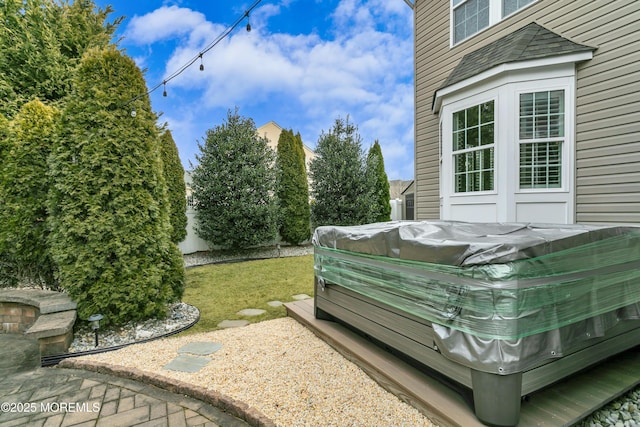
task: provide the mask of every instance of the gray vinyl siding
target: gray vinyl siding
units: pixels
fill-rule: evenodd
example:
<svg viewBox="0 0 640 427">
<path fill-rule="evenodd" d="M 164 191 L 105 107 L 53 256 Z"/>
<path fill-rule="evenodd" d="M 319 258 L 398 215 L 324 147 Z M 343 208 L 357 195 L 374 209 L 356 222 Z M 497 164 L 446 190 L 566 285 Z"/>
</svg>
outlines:
<svg viewBox="0 0 640 427">
<path fill-rule="evenodd" d="M 591 1 L 555 0 L 542 0 L 451 48 L 449 44 L 449 0 L 416 0 L 416 214 L 418 219 L 433 218 L 439 216 L 439 153 L 438 116 L 432 113 L 433 95 L 464 55 L 534 21 L 552 31 L 575 42 L 596 47 L 593 59 L 577 66 L 576 111 L 576 223 L 629 223 L 640 224 L 640 1 L 634 0 Z"/>
</svg>

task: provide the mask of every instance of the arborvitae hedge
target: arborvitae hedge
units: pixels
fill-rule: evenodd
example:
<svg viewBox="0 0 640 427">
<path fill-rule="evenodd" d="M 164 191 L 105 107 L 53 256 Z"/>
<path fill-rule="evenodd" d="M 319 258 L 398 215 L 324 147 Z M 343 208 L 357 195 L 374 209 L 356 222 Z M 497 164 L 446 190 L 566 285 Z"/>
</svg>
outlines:
<svg viewBox="0 0 640 427">
<path fill-rule="evenodd" d="M 103 314 L 107 323 L 119 324 L 165 314 L 165 303 L 180 298 L 184 285 L 183 260 L 177 247 L 171 242 L 167 192 L 163 176 L 156 116 L 151 110 L 147 95 L 129 102 L 147 91 L 143 75 L 133 60 L 114 48 L 89 50 L 83 57 L 73 82 L 73 90 L 63 110 L 60 137 L 50 158 L 50 172 L 53 185 L 48 204 L 50 210 L 49 223 L 52 256 L 57 265 L 60 284 L 78 304 L 79 318 L 85 318 L 95 313 Z M 137 115 L 132 118 L 131 109 L 135 107 Z"/>
<path fill-rule="evenodd" d="M 334 127 L 327 133 L 322 133 L 316 146 L 316 157 L 310 162 L 310 172 L 312 183 L 312 191 L 313 201 L 311 205 L 311 214 L 313 226 L 328 225 L 358 225 L 374 222 L 378 214 L 374 194 L 373 175 L 367 172 L 366 157 L 362 149 L 361 138 L 357 131 L 357 127 L 349 122 L 339 118 L 335 122 Z"/>
<path fill-rule="evenodd" d="M 277 234 L 275 190 L 275 171 L 273 166 L 275 154 L 269 146 L 266 138 L 258 136 L 255 124 L 252 119 L 241 117 L 237 111 L 228 113 L 226 123 L 208 130 L 203 144 L 199 144 L 200 152 L 196 157 L 199 163 L 192 174 L 197 223 L 196 233 L 213 247 L 237 251 L 261 245 L 275 241 Z"/>
<path fill-rule="evenodd" d="M 279 210 L 279 229 L 281 237 L 284 241 L 294 244 L 298 244 L 308 239 L 310 235 L 310 218 L 309 195 L 305 162 L 305 157 L 302 140 L 299 134 L 295 135 L 292 130 L 283 130 L 280 135 L 277 147 L 277 159 L 276 163 Z"/>
<path fill-rule="evenodd" d="M 184 178 L 184 169 L 181 163 L 177 147 L 170 131 L 168 129 L 162 131 L 160 142 L 163 165 L 164 176 L 167 186 L 169 206 L 170 207 L 171 239 L 174 243 L 178 243 L 184 240 L 187 234 L 186 197 L 186 190 Z"/>
<path fill-rule="evenodd" d="M 391 220 L 391 216 L 390 193 L 388 177 L 385 171 L 384 160 L 379 142 L 376 140 L 369 151 L 367 161 L 367 166 L 370 170 L 369 172 L 375 176 L 375 196 L 379 213 L 375 219 L 376 222 L 383 222 Z"/>
<path fill-rule="evenodd" d="M 46 203 L 49 185 L 47 159 L 52 147 L 55 133 L 55 126 L 58 114 L 55 108 L 46 106 L 37 99 L 24 105 L 14 119 L 8 137 L 10 142 L 0 175 L 0 257 L 2 261 L 0 268 L 0 281 L 6 284 L 31 283 L 43 286 L 55 287 L 54 266 L 49 254 L 48 243 L 48 231 L 46 226 L 47 210 Z"/>
<path fill-rule="evenodd" d="M 115 30 L 122 18 L 115 19 L 112 24 L 106 20 L 113 10 L 109 5 L 104 9 L 98 8 L 92 0 L 59 1 L 55 0 L 5 0 L 0 2 L 0 84 L 0 112 L 11 118 L 15 116 L 22 105 L 32 99 L 37 98 L 50 105 L 60 103 L 69 94 L 74 70 L 84 52 L 91 47 L 103 47 L 110 44 Z"/>
</svg>

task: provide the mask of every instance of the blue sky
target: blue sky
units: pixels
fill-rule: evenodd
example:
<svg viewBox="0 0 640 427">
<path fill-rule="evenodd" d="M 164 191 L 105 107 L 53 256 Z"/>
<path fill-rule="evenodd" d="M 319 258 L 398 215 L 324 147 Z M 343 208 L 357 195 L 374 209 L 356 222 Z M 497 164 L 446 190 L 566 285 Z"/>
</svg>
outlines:
<svg viewBox="0 0 640 427">
<path fill-rule="evenodd" d="M 252 118 L 258 127 L 270 121 L 300 133 L 305 144 L 314 149 L 322 131 L 328 131 L 339 116 L 357 125 L 366 150 L 377 138 L 381 145 L 389 179 L 412 179 L 414 166 L 413 13 L 403 0 L 263 0 L 252 10 L 249 20 L 253 31 L 246 32 L 246 19 L 226 38 L 203 55 L 204 72 L 199 70 L 200 60 L 166 84 L 167 97 L 162 97 L 162 86 L 151 94 L 152 109 L 161 114 L 161 122 L 167 122 L 176 141 L 184 167 L 189 168 L 208 129 L 224 122 L 228 110 L 237 108 L 241 116 Z M 95 0 L 99 7 L 111 5 L 115 11 L 110 18 L 125 16 L 116 36 L 122 38 L 119 45 L 146 71 L 147 86 L 152 89 L 186 64 L 224 32 L 254 4 L 255 0 L 226 1 L 218 0 L 180 1 Z"/>
</svg>

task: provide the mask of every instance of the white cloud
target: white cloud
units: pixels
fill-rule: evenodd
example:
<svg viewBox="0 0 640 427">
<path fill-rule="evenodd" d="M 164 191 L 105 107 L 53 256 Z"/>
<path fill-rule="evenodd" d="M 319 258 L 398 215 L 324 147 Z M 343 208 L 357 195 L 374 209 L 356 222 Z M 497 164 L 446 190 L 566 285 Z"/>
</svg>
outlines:
<svg viewBox="0 0 640 427">
<path fill-rule="evenodd" d="M 269 4 L 257 8 L 251 15 L 253 31 L 247 33 L 241 27 L 203 56 L 204 72 L 193 66 L 167 84 L 168 90 L 200 91 L 201 95 L 196 108 L 233 108 L 264 104 L 267 110 L 272 104 L 276 112 L 277 103 L 285 103 L 299 115 L 299 129 L 308 145 L 314 147 L 321 130 L 329 130 L 336 118 L 349 116 L 358 126 L 366 149 L 379 138 L 390 179 L 412 177 L 413 169 L 413 54 L 411 28 L 406 28 L 412 12 L 401 0 L 342 0 L 332 14 L 334 34 L 331 39 L 323 39 L 315 33 L 296 35 L 268 32 L 268 20 L 278 16 L 289 3 Z M 207 44 L 218 37 L 226 27 L 206 20 L 203 14 L 185 8 L 164 6 L 144 16 L 133 18 L 125 34 L 139 44 L 151 44 L 177 39 L 177 46 L 166 62 L 165 77 L 170 75 L 198 54 Z M 181 128 L 190 130 L 187 115 L 180 118 L 172 117 Z M 296 125 L 279 123 L 286 128 Z M 278 116 L 268 119 L 279 121 Z"/>
<path fill-rule="evenodd" d="M 175 37 L 179 37 L 197 30 L 200 25 L 207 24 L 205 15 L 187 8 L 182 8 L 175 6 L 163 6 L 150 13 L 140 16 L 134 16 L 128 26 L 125 35 L 130 42 L 140 44 L 149 44 Z"/>
</svg>

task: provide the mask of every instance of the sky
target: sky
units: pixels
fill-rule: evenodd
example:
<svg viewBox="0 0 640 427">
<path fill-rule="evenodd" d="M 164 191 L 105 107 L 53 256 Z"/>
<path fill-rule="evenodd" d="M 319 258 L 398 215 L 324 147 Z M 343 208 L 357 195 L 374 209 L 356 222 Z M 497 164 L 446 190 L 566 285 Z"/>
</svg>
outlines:
<svg viewBox="0 0 640 427">
<path fill-rule="evenodd" d="M 357 126 L 365 151 L 378 139 L 381 146 L 388 178 L 410 180 L 414 175 L 413 11 L 403 0 L 261 0 L 230 34 L 197 59 L 199 54 L 214 43 L 255 4 L 257 0 L 176 0 L 172 1 L 94 0 L 101 9 L 110 4 L 114 10 L 110 18 L 125 16 L 116 33 L 119 45 L 144 70 L 148 89 L 159 87 L 151 93 L 152 109 L 161 115 L 159 123 L 167 123 L 176 143 L 185 169 L 191 169 L 208 130 L 224 123 L 229 110 L 237 109 L 240 116 L 253 119 L 257 127 L 273 121 L 283 128 L 299 132 L 305 144 L 314 150 L 322 132 L 329 132 L 337 118 L 346 119 Z M 161 84 L 195 58 L 196 62 L 165 84 Z M 245 30 L 248 22 L 252 31 Z"/>
</svg>

